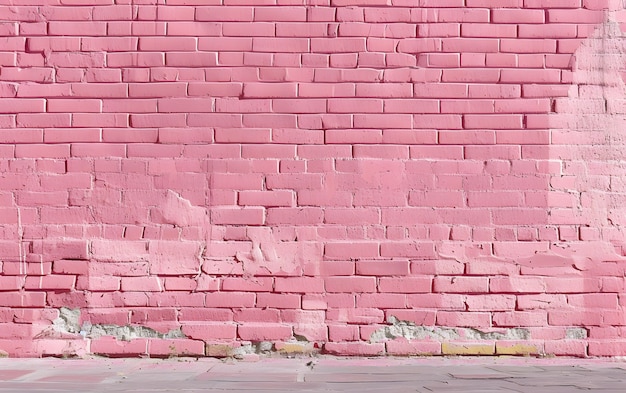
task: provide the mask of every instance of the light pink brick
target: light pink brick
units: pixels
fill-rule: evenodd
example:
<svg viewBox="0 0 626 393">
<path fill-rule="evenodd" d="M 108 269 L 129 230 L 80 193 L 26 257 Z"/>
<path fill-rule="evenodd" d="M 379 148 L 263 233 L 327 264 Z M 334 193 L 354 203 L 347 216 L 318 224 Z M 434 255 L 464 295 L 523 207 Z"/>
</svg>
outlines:
<svg viewBox="0 0 626 393">
<path fill-rule="evenodd" d="M 351 342 L 339 343 L 329 342 L 324 345 L 324 352 L 331 354 L 344 354 L 354 356 L 377 356 L 385 353 L 385 343 L 373 343 L 373 344 L 357 342 Z"/>
<path fill-rule="evenodd" d="M 439 311 L 437 314 L 437 325 L 442 326 L 474 327 L 475 328 L 486 328 L 491 326 L 491 317 L 489 313 L 485 312 L 459 312 Z"/>
<path fill-rule="evenodd" d="M 153 339 L 148 341 L 148 352 L 151 357 L 191 356 L 203 356 L 205 353 L 205 343 L 199 340 L 177 339 L 171 339 L 167 340 L 159 339 Z"/>
<path fill-rule="evenodd" d="M 385 293 L 428 293 L 432 291 L 432 277 L 404 277 L 400 278 L 382 277 L 379 280 L 378 287 L 379 291 Z"/>
<path fill-rule="evenodd" d="M 409 260 L 392 260 L 380 261 L 374 260 L 368 261 L 356 261 L 356 275 L 373 276 L 405 276 L 409 274 Z"/>
<path fill-rule="evenodd" d="M 292 329 L 290 326 L 278 324 L 271 324 L 248 323 L 238 326 L 237 331 L 238 337 L 243 340 L 257 341 L 280 340 L 288 340 L 292 335 Z"/>
<path fill-rule="evenodd" d="M 283 191 L 278 190 L 274 191 L 243 191 L 239 192 L 239 197 L 238 199 L 239 205 L 246 206 L 246 205 L 253 206 L 257 206 L 274 207 L 279 206 L 286 207 L 293 206 L 295 198 L 293 193 L 289 191 Z"/>
<path fill-rule="evenodd" d="M 129 341 L 118 341 L 111 337 L 104 337 L 93 341 L 90 348 L 93 353 L 110 356 L 126 356 L 126 357 L 146 355 L 148 350 L 148 339 L 136 339 Z"/>
<path fill-rule="evenodd" d="M 587 349 L 588 345 L 587 341 L 581 340 L 546 340 L 544 345 L 545 353 L 558 356 L 562 356 L 587 357 Z"/>
<path fill-rule="evenodd" d="M 487 293 L 489 286 L 489 277 L 464 277 L 460 276 L 456 277 L 449 276 L 451 277 L 435 277 L 433 283 L 433 292 L 450 293 Z"/>
<path fill-rule="evenodd" d="M 385 343 L 387 353 L 390 355 L 401 356 L 418 356 L 441 355 L 441 342 L 436 342 L 420 341 L 416 342 L 403 339 L 396 339 Z"/>
<path fill-rule="evenodd" d="M 376 292 L 376 281 L 375 277 L 329 277 L 325 279 L 325 288 L 327 292 L 334 293 L 340 293 L 345 292 L 349 293 L 354 292 L 360 293 L 365 292 Z"/>
<path fill-rule="evenodd" d="M 322 278 L 312 277 L 276 277 L 274 289 L 276 292 L 291 293 L 324 293 L 324 281 Z"/>
</svg>

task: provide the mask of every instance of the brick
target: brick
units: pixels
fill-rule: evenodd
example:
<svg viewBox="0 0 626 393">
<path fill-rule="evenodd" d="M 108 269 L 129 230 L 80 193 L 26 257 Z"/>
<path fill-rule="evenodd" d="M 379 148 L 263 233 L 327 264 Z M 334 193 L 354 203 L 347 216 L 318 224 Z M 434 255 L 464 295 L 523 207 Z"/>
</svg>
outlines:
<svg viewBox="0 0 626 393">
<path fill-rule="evenodd" d="M 239 325 L 237 329 L 238 337 L 243 340 L 258 341 L 283 340 L 288 340 L 292 335 L 292 329 L 290 326 L 278 324 L 271 324 L 247 323 L 243 325 Z"/>
<path fill-rule="evenodd" d="M 265 208 L 249 207 L 246 208 L 213 208 L 211 211 L 211 222 L 215 224 L 246 225 L 263 225 L 265 222 Z"/>
<path fill-rule="evenodd" d="M 352 242 L 348 243 L 327 243 L 324 248 L 324 253 L 327 257 L 334 258 L 359 258 L 378 257 L 379 253 L 379 245 L 376 243 L 355 243 Z"/>
<path fill-rule="evenodd" d="M 540 294 L 536 295 L 522 295 L 518 296 L 518 307 L 520 310 L 541 309 L 556 309 L 561 308 L 566 306 L 567 301 L 565 295 L 559 294 Z"/>
<path fill-rule="evenodd" d="M 268 224 L 277 225 L 284 225 L 293 223 L 295 221 L 301 224 L 306 225 L 322 224 L 323 220 L 323 213 L 322 209 L 313 207 L 304 207 L 302 208 L 271 208 L 267 209 L 267 216 L 266 220 Z"/>
<path fill-rule="evenodd" d="M 238 200 L 240 205 L 244 206 L 249 205 L 255 206 L 275 207 L 279 206 L 286 207 L 293 206 L 295 198 L 293 193 L 289 191 L 282 191 L 278 190 L 276 191 L 240 191 Z"/>
<path fill-rule="evenodd" d="M 392 260 L 378 261 L 377 260 L 365 261 L 361 260 L 356 262 L 356 275 L 373 276 L 405 276 L 409 274 L 409 260 L 400 260 L 396 261 Z"/>
<path fill-rule="evenodd" d="M 296 97 L 297 85 L 293 83 L 274 83 L 270 84 L 264 83 L 245 83 L 243 86 L 243 98 L 281 98 Z"/>
<path fill-rule="evenodd" d="M 80 290 L 99 291 L 119 291 L 121 286 L 121 278 L 117 277 L 107 276 L 78 276 L 76 283 L 76 289 Z"/>
<path fill-rule="evenodd" d="M 163 291 L 163 284 L 158 277 L 125 277 L 121 279 L 121 291 L 132 291 L 159 292 Z"/>
<path fill-rule="evenodd" d="M 90 350 L 95 354 L 98 354 L 110 356 L 126 356 L 128 357 L 133 356 L 137 357 L 138 356 L 147 355 L 148 347 L 148 343 L 147 339 L 136 339 L 129 341 L 119 341 L 111 337 L 103 337 L 96 340 L 92 341 Z"/>
<path fill-rule="evenodd" d="M 465 300 L 468 311 L 503 311 L 515 309 L 516 301 L 516 297 L 512 295 L 497 294 L 499 295 L 468 295 Z"/>
<path fill-rule="evenodd" d="M 529 9 L 510 9 L 504 8 L 502 9 L 494 9 L 492 12 L 492 20 L 496 23 L 511 23 L 515 24 L 520 23 L 545 23 L 545 14 L 543 10 Z"/>
<path fill-rule="evenodd" d="M 535 69 L 504 69 L 501 73 L 501 83 L 533 83 L 542 84 L 558 83 L 561 78 L 560 70 L 552 69 L 539 70 Z"/>
<path fill-rule="evenodd" d="M 378 288 L 380 292 L 387 293 L 430 293 L 432 289 L 432 281 L 431 277 L 404 277 L 400 278 L 386 277 L 379 278 Z"/>
<path fill-rule="evenodd" d="M 407 307 L 407 294 L 391 293 L 365 293 L 357 296 L 357 307 L 375 308 L 384 309 L 392 308 L 395 309 Z"/>
<path fill-rule="evenodd" d="M 358 83 L 356 86 L 356 96 L 359 97 L 386 98 L 410 98 L 413 94 L 413 85 L 408 83 L 381 84 L 363 83 Z M 393 127 L 385 127 L 388 128 L 395 128 Z"/>
<path fill-rule="evenodd" d="M 562 277 L 545 277 L 546 287 L 546 293 L 578 293 L 582 292 L 591 293 L 600 291 L 600 278 L 586 278 L 570 277 L 566 278 Z"/>
<path fill-rule="evenodd" d="M 198 340 L 178 339 L 169 339 L 165 340 L 161 339 L 152 339 L 148 341 L 148 354 L 152 357 L 168 357 L 166 358 L 184 356 L 205 356 L 205 346 L 204 342 Z"/>
<path fill-rule="evenodd" d="M 524 356 L 536 355 L 544 355 L 544 347 L 543 342 L 521 341 L 496 341 L 496 355 Z"/>
<path fill-rule="evenodd" d="M 438 355 L 442 354 L 442 344 L 438 342 L 421 342 L 423 341 L 416 342 L 403 339 L 394 339 L 396 340 L 389 341 L 385 343 L 387 353 L 390 355 L 399 356 L 423 356 Z"/>
<path fill-rule="evenodd" d="M 546 340 L 544 345 L 545 353 L 558 356 L 564 356 L 587 357 L 587 349 L 588 343 L 584 340 Z"/>
<path fill-rule="evenodd" d="M 506 311 L 502 312 L 495 312 L 493 315 L 493 321 L 495 326 L 504 327 L 515 327 L 522 326 L 527 327 L 534 326 L 541 327 L 547 325 L 547 313 L 544 311 Z"/>
<path fill-rule="evenodd" d="M 26 280 L 24 284 L 24 289 L 29 290 L 43 289 L 44 290 L 62 290 L 69 291 L 74 288 L 75 280 L 75 276 L 65 275 L 46 275 L 48 276 L 34 277 L 26 277 Z"/>
<path fill-rule="evenodd" d="M 466 268 L 466 264 L 462 263 L 462 262 L 450 259 L 451 260 L 439 260 L 411 261 L 410 266 L 411 274 L 424 275 L 458 275 L 463 274 Z M 468 270 L 470 266 L 477 262 L 473 261 L 467 264 Z"/>
<path fill-rule="evenodd" d="M 31 291 L 23 293 L 13 292 L 8 292 L 1 294 L 3 295 L 0 300 L 0 306 L 4 307 L 25 308 L 43 308 L 46 302 L 46 292 L 37 292 Z"/>
<path fill-rule="evenodd" d="M 490 291 L 496 293 L 545 293 L 547 286 L 542 277 L 490 277 L 489 287 Z"/>
<path fill-rule="evenodd" d="M 279 294 L 257 293 L 257 306 L 259 307 L 281 309 L 299 309 L 301 306 L 301 296 L 293 294 Z"/>
<path fill-rule="evenodd" d="M 227 277 L 222 280 L 222 291 L 241 291 L 268 292 L 272 291 L 273 287 L 273 279 L 270 277 L 256 277 L 249 279 L 242 277 L 234 278 L 236 277 Z"/>
<path fill-rule="evenodd" d="M 241 323 L 251 322 L 272 323 L 278 323 L 280 320 L 280 314 L 278 310 L 274 309 L 255 309 L 249 309 L 235 310 L 234 312 L 233 321 Z"/>
<path fill-rule="evenodd" d="M 567 300 L 570 305 L 574 307 L 584 308 L 603 309 L 612 309 L 614 310 L 618 308 L 618 300 L 616 294 L 610 294 L 573 294 L 567 295 Z"/>
<path fill-rule="evenodd" d="M 482 355 L 492 355 L 496 354 L 496 342 L 443 342 L 441 345 L 441 354 L 451 356 L 469 355 L 473 356 Z"/>
<path fill-rule="evenodd" d="M 376 292 L 376 281 L 375 277 L 328 277 L 324 279 L 326 292 L 335 293 L 340 293 L 345 292 L 349 293 L 354 292 L 360 293 L 365 292 Z"/>
<path fill-rule="evenodd" d="M 0 98 L 0 113 L 33 113 L 44 112 L 45 104 L 45 99 L 20 99 L 19 100 L 10 98 Z"/>
<path fill-rule="evenodd" d="M 337 355 L 341 354 L 355 356 L 378 356 L 384 354 L 385 350 L 385 343 L 373 343 L 349 342 L 339 343 L 329 342 L 324 345 L 324 351 L 329 354 L 333 354 Z"/>
<path fill-rule="evenodd" d="M 42 245 L 42 250 L 47 258 L 56 259 L 88 259 L 88 242 L 81 240 L 67 240 L 65 241 L 44 241 Z"/>
<path fill-rule="evenodd" d="M 435 277 L 433 284 L 433 292 L 454 293 L 487 293 L 489 285 L 489 277 Z"/>
<path fill-rule="evenodd" d="M 177 292 L 166 292 L 160 293 L 152 292 L 148 293 L 142 292 L 136 292 L 141 300 L 142 297 L 148 296 L 148 304 L 144 304 L 150 307 L 203 307 L 205 298 L 203 294 L 199 293 Z M 139 305 L 143 306 L 144 305 L 143 301 Z M 130 294 L 127 291 L 125 295 Z M 168 328 L 169 331 L 172 328 Z"/>
<path fill-rule="evenodd" d="M 237 333 L 237 325 L 233 324 L 223 323 L 193 322 L 195 323 L 187 322 L 182 327 L 183 334 L 192 339 L 207 341 L 215 340 L 232 339 L 236 337 Z"/>
<path fill-rule="evenodd" d="M 604 322 L 603 312 L 594 310 L 590 311 L 568 310 L 548 310 L 548 324 L 554 326 L 601 326 Z"/>
<path fill-rule="evenodd" d="M 276 277 L 275 282 L 274 291 L 286 293 L 322 293 L 325 291 L 324 286 L 324 281 L 322 278 L 312 277 Z"/>
</svg>

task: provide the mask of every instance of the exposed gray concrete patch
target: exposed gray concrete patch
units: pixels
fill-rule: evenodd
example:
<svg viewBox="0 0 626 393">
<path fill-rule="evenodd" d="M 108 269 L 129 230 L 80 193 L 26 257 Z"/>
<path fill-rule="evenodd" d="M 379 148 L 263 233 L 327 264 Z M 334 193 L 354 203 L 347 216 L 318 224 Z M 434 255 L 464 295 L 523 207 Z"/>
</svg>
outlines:
<svg viewBox="0 0 626 393">
<path fill-rule="evenodd" d="M 452 340 L 460 338 L 456 329 L 440 327 L 418 326 L 412 322 L 406 321 L 402 321 L 393 316 L 389 316 L 388 321 L 391 325 L 382 328 L 374 332 L 370 337 L 370 342 L 381 342 L 398 338 L 405 338 L 409 340 L 415 340 L 430 339 L 438 341 Z"/>
<path fill-rule="evenodd" d="M 113 336 L 119 340 L 126 341 L 138 338 L 160 338 L 164 339 L 181 338 L 187 338 L 180 329 L 175 329 L 171 330 L 166 333 L 161 333 L 153 329 L 142 326 L 129 325 L 125 326 L 98 324 L 93 325 L 89 322 L 84 322 L 81 326 L 80 321 L 80 309 L 71 309 L 63 307 L 59 309 L 59 317 L 54 320 L 52 327 L 54 332 L 62 334 L 79 334 L 85 338 L 94 339 L 104 336 Z"/>
<path fill-rule="evenodd" d="M 259 342 L 247 343 L 236 348 L 232 348 L 232 357 L 236 359 L 243 359 L 247 355 L 255 354 L 264 355 L 268 355 L 273 349 L 273 343 L 268 341 L 263 341 Z"/>
<path fill-rule="evenodd" d="M 586 329 L 585 328 L 577 327 L 571 327 L 573 328 L 568 328 L 566 331 L 566 338 L 569 339 L 585 339 L 588 337 L 588 333 Z"/>
<path fill-rule="evenodd" d="M 472 328 L 454 328 L 431 326 L 417 326 L 412 322 L 406 321 L 402 321 L 391 315 L 388 319 L 389 326 L 386 326 L 372 333 L 370 337 L 370 342 L 382 342 L 399 338 L 404 338 L 408 340 L 419 340 L 428 339 L 442 342 L 446 341 L 462 339 L 473 340 L 526 340 L 530 339 L 530 333 L 527 329 L 519 328 L 502 329 L 494 332 L 485 332 Z"/>
<path fill-rule="evenodd" d="M 477 329 L 470 328 L 461 329 L 463 332 L 462 337 L 474 340 L 526 340 L 530 339 L 530 333 L 527 329 L 521 328 L 515 328 L 503 329 L 498 331 L 490 332 L 483 332 Z"/>
<path fill-rule="evenodd" d="M 112 336 L 118 339 L 118 340 L 127 341 L 138 338 L 158 338 L 162 339 L 187 338 L 180 329 L 173 329 L 165 333 L 161 333 L 149 328 L 141 326 L 92 325 L 83 324 L 81 332 L 86 338 L 95 339 L 104 336 Z"/>
<path fill-rule="evenodd" d="M 52 328 L 55 332 L 62 333 L 78 334 L 81 330 L 80 325 L 80 309 L 70 309 L 62 306 L 59 310 L 59 315 L 53 322 Z"/>
</svg>

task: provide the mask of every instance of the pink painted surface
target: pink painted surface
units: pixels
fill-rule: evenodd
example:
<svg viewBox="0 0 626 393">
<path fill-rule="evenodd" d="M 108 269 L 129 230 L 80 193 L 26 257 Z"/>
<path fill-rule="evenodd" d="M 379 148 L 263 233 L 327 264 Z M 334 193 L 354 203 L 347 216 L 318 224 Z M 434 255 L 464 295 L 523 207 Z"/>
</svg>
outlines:
<svg viewBox="0 0 626 393">
<path fill-rule="evenodd" d="M 622 79 L 626 56 L 622 26 L 626 18 L 617 1 L 477 0 L 405 1 L 399 0 L 225 1 L 0 0 L 0 349 L 12 356 L 104 354 L 114 356 L 222 355 L 269 340 L 278 350 L 297 338 L 329 353 L 355 355 L 449 353 L 441 343 L 490 345 L 497 354 L 532 347 L 534 353 L 583 356 L 625 355 L 626 225 L 625 137 L 626 87 Z"/>
</svg>

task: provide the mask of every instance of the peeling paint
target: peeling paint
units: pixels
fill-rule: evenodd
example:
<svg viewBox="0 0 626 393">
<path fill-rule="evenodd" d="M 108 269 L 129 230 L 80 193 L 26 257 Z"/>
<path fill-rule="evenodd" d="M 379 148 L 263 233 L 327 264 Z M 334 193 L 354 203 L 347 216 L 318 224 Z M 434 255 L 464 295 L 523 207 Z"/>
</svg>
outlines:
<svg viewBox="0 0 626 393">
<path fill-rule="evenodd" d="M 208 227 L 208 214 L 207 209 L 199 206 L 193 206 L 191 202 L 172 190 L 167 190 L 166 198 L 163 204 L 159 206 L 159 209 L 154 211 L 154 215 L 158 215 L 159 220 L 155 218 L 155 222 L 161 221 L 162 223 L 174 225 L 180 227 L 195 226 Z"/>
<path fill-rule="evenodd" d="M 276 238 L 271 228 L 265 227 L 255 228 L 251 227 L 247 229 L 247 236 L 252 244 L 251 248 L 249 252 L 238 252 L 235 257 L 243 266 L 244 272 L 248 274 L 292 274 L 301 275 L 305 265 L 312 262 L 317 263 L 322 260 L 322 247 L 319 243 L 294 241 L 281 241 Z"/>
</svg>

